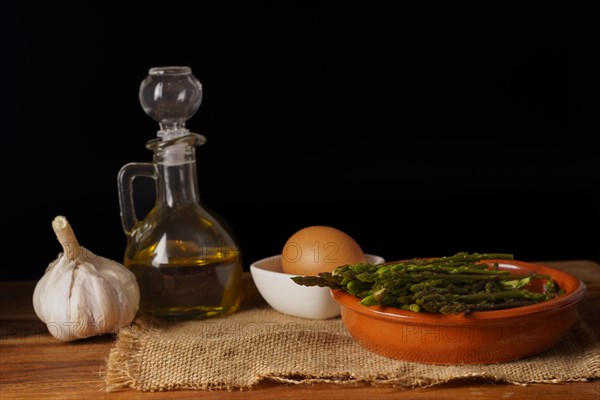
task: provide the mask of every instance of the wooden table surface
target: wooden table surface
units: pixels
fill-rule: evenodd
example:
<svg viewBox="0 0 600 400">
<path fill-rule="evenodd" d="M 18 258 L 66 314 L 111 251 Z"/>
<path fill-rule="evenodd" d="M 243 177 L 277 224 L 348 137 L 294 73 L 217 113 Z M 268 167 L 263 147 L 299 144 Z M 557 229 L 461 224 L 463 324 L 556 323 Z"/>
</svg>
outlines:
<svg viewBox="0 0 600 400">
<path fill-rule="evenodd" d="M 239 392 L 213 391 L 182 391 L 155 393 L 128 390 L 112 393 L 103 392 L 102 371 L 105 365 L 109 350 L 115 342 L 115 336 L 109 334 L 72 343 L 59 343 L 49 335 L 45 326 L 34 314 L 31 299 L 35 282 L 29 281 L 0 282 L 0 399 L 187 399 L 224 398 L 263 399 L 368 399 L 392 398 L 481 399 L 539 398 L 558 399 L 600 399 L 600 380 L 590 382 L 561 384 L 537 384 L 523 386 L 466 380 L 423 389 L 402 389 L 365 385 L 340 385 L 324 384 L 296 386 L 265 382 L 248 391 Z M 579 307 L 581 315 L 594 332 L 596 337 L 600 337 L 600 264 L 583 260 L 543 263 L 571 273 L 586 283 L 588 291 L 586 297 Z"/>
</svg>

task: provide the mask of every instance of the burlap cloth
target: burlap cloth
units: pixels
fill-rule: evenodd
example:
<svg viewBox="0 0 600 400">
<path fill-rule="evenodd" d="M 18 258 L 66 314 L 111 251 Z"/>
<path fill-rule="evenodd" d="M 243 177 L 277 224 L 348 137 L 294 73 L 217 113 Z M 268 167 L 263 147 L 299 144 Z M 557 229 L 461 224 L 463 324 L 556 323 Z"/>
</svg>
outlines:
<svg viewBox="0 0 600 400">
<path fill-rule="evenodd" d="M 248 389 L 265 379 L 294 384 L 323 383 L 349 384 L 367 382 L 376 385 L 391 385 L 404 388 L 430 386 L 460 379 L 471 378 L 525 385 L 531 383 L 560 383 L 600 378 L 600 344 L 584 322 L 579 320 L 564 340 L 546 352 L 522 360 L 490 365 L 467 365 L 445 366 L 407 362 L 386 358 L 363 349 L 347 333 L 340 318 L 328 320 L 310 320 L 281 314 L 262 303 L 250 287 L 242 310 L 225 318 L 174 323 L 150 323 L 141 319 L 133 326 L 121 330 L 114 347 L 110 352 L 105 375 L 107 392 L 127 388 L 145 391 L 156 391 L 190 389 L 206 390 L 217 389 Z"/>
</svg>

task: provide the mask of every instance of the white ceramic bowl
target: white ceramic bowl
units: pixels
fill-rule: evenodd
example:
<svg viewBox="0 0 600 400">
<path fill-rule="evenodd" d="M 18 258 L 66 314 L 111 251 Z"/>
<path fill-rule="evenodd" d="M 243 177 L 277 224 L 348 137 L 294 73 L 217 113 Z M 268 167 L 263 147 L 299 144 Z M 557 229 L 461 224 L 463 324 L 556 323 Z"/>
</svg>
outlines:
<svg viewBox="0 0 600 400">
<path fill-rule="evenodd" d="M 256 261 L 250 265 L 250 271 L 255 284 L 259 292 L 269 305 L 279 312 L 300 317 L 316 319 L 326 319 L 340 316 L 340 306 L 332 297 L 329 287 L 308 287 L 299 285 L 293 282 L 291 278 L 298 275 L 288 274 L 281 272 L 281 256 L 277 255 Z M 365 254 L 367 263 L 379 264 L 385 262 L 383 258 L 375 255 Z"/>
</svg>

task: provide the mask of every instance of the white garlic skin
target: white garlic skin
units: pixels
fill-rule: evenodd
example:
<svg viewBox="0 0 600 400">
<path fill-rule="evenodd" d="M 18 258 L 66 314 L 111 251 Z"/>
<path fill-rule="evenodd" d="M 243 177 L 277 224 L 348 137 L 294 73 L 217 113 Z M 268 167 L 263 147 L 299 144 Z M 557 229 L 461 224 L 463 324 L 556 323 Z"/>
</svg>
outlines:
<svg viewBox="0 0 600 400">
<path fill-rule="evenodd" d="M 81 246 L 80 256 L 71 262 L 62 252 L 48 267 L 44 275 L 37 284 L 33 296 L 33 302 L 35 313 L 47 326 L 50 333 L 60 341 L 69 341 L 109 333 L 117 333 L 120 328 L 129 325 L 135 317 L 139 306 L 140 295 L 135 275 L 121 264 L 109 259 L 96 255 Z"/>
</svg>

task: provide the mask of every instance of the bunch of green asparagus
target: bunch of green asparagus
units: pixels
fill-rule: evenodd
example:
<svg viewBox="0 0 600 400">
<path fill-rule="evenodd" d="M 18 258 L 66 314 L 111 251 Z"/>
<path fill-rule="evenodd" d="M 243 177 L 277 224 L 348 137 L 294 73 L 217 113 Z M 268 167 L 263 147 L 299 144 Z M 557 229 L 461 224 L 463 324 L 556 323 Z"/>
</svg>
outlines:
<svg viewBox="0 0 600 400">
<path fill-rule="evenodd" d="M 484 260 L 512 260 L 513 256 L 509 254 L 482 254 L 461 252 L 452 256 L 429 259 L 416 259 L 398 263 L 377 265 L 366 263 L 339 266 L 332 272 L 321 273 L 317 276 L 296 276 L 291 279 L 299 285 L 329 287 L 343 290 L 362 299 L 360 303 L 366 306 L 379 305 L 396 307 L 404 310 L 446 314 L 469 313 L 475 311 L 495 310 L 518 307 L 548 300 L 560 296 L 563 292 L 549 275 L 530 273 L 511 276 L 510 271 L 498 269 L 498 262 L 489 263 Z M 543 292 L 532 292 L 525 288 L 535 279 L 546 280 Z"/>
</svg>

